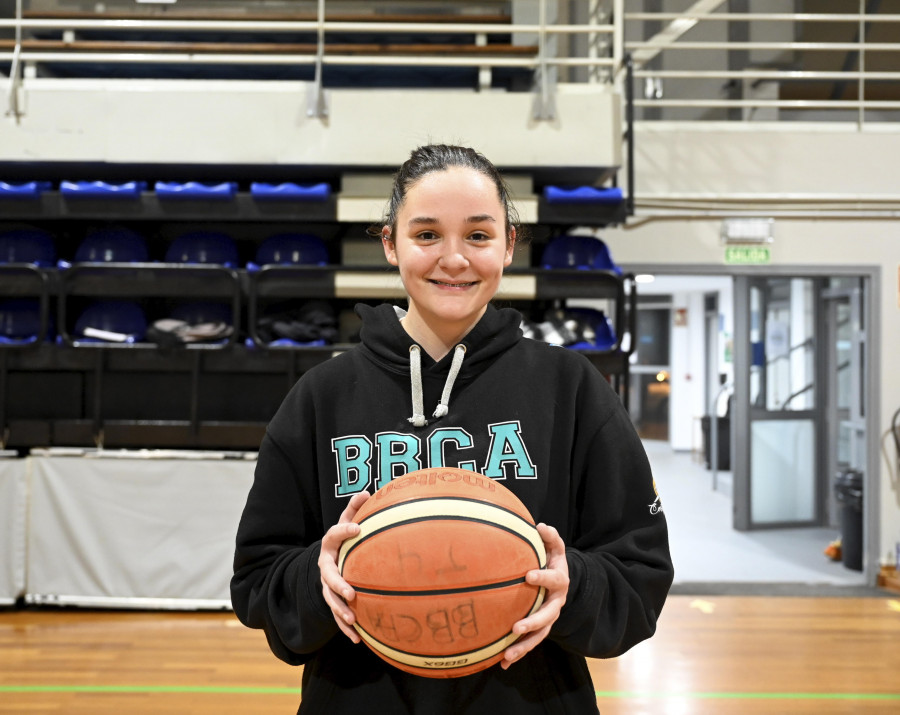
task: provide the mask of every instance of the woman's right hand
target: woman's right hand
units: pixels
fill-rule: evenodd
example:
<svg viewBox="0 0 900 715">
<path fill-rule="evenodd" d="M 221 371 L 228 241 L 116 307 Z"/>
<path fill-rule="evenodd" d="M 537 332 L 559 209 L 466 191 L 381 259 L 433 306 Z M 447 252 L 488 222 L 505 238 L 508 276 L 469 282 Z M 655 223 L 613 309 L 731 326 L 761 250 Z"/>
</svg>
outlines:
<svg viewBox="0 0 900 715">
<path fill-rule="evenodd" d="M 343 542 L 359 533 L 360 527 L 351 520 L 370 495 L 366 491 L 354 495 L 341 515 L 338 522 L 327 531 L 322 540 L 318 561 L 324 598 L 330 608 L 341 631 L 355 643 L 359 643 L 361 639 L 352 625 L 356 618 L 347 604 L 355 598 L 355 593 L 352 588 L 341 576 L 337 566 L 338 553 Z"/>
</svg>

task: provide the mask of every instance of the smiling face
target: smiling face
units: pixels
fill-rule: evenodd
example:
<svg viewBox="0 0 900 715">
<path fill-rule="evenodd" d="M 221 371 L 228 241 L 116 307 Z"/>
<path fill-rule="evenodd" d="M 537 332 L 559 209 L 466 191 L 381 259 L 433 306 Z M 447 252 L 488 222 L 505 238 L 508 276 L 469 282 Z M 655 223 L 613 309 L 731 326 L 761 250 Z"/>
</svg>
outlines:
<svg viewBox="0 0 900 715">
<path fill-rule="evenodd" d="M 504 268 L 512 262 L 515 234 L 514 228 L 507 237 L 507 215 L 495 185 L 489 177 L 472 168 L 453 167 L 425 175 L 410 187 L 397 215 L 391 239 L 391 227 L 385 226 L 382 236 L 385 254 L 389 263 L 399 267 L 402 281 L 409 297 L 409 310 L 403 326 L 434 357 L 428 343 L 435 338 L 448 350 L 478 322 L 498 288 Z"/>
</svg>

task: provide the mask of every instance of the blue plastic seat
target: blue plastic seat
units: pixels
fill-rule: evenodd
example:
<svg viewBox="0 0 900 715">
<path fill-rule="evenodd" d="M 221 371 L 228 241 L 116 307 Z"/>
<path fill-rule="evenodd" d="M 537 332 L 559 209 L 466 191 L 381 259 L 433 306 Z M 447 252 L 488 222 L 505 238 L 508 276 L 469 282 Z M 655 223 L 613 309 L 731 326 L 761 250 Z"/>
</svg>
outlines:
<svg viewBox="0 0 900 715">
<path fill-rule="evenodd" d="M 612 322 L 604 311 L 588 308 L 575 307 L 566 309 L 566 316 L 576 320 L 583 326 L 589 328 L 593 335 L 591 339 L 583 341 L 567 346 L 574 349 L 605 350 L 611 350 L 617 345 L 618 341 Z"/>
<path fill-rule="evenodd" d="M 116 184 L 103 181 L 69 181 L 65 180 L 60 182 L 60 192 L 63 196 L 75 198 L 94 198 L 137 199 L 146 188 L 146 182 L 138 181 L 132 181 Z"/>
<path fill-rule="evenodd" d="M 8 198 L 15 199 L 36 199 L 51 188 L 51 183 L 48 181 L 32 181 L 21 183 L 13 183 L 4 181 L 0 181 L 0 199 Z"/>
<path fill-rule="evenodd" d="M 225 233 L 209 231 L 197 231 L 185 233 L 179 236 L 170 244 L 165 257 L 166 262 L 173 263 L 200 264 L 218 264 L 230 267 L 236 267 L 238 263 L 238 250 L 237 245 L 233 238 Z"/>
<path fill-rule="evenodd" d="M 85 339 L 90 341 L 107 342 L 100 337 L 84 335 L 89 328 L 125 335 L 125 340 L 111 342 L 125 342 L 130 343 L 142 341 L 145 336 L 147 328 L 147 322 L 143 310 L 139 304 L 131 301 L 102 301 L 93 304 L 84 310 L 78 318 L 75 324 L 75 332 L 80 340 Z"/>
<path fill-rule="evenodd" d="M 56 260 L 56 250 L 53 237 L 49 232 L 35 228 L 16 228 L 0 233 L 0 263 L 29 263 L 44 267 L 53 266 Z"/>
<path fill-rule="evenodd" d="M 104 262 L 137 263 L 148 261 L 149 253 L 144 237 L 131 230 L 123 227 L 110 227 L 96 230 L 89 234 L 81 243 L 75 253 L 74 261 L 98 263 Z"/>
<path fill-rule="evenodd" d="M 316 235 L 296 233 L 280 233 L 268 237 L 258 248 L 255 262 L 259 265 L 273 264 L 290 265 L 314 265 L 323 266 L 329 264 L 329 258 L 327 248 L 323 240 Z"/>
<path fill-rule="evenodd" d="M 601 239 L 588 235 L 570 235 L 566 234 L 551 240 L 545 248 L 542 256 L 541 263 L 544 268 L 591 270 L 605 270 L 621 275 L 623 271 L 614 262 L 607 246 Z"/>
<path fill-rule="evenodd" d="M 183 182 L 169 182 L 159 181 L 154 184 L 154 189 L 157 196 L 162 199 L 231 199 L 235 196 L 238 186 L 237 182 L 225 182 L 214 184 L 193 181 Z"/>
<path fill-rule="evenodd" d="M 322 201 L 327 200 L 331 195 L 331 186 L 327 183 L 323 182 L 305 185 L 301 185 L 291 182 L 287 182 L 279 184 L 273 184 L 261 182 L 251 182 L 250 195 L 256 199 L 273 200 Z"/>
<path fill-rule="evenodd" d="M 571 187 L 547 186 L 544 190 L 544 196 L 549 203 L 572 204 L 620 204 L 624 199 L 623 193 L 620 187 L 600 188 L 588 186 Z"/>
<path fill-rule="evenodd" d="M 39 299 L 20 298 L 0 300 L 0 344 L 18 344 L 34 342 L 37 338 L 41 331 L 40 304 Z"/>
</svg>

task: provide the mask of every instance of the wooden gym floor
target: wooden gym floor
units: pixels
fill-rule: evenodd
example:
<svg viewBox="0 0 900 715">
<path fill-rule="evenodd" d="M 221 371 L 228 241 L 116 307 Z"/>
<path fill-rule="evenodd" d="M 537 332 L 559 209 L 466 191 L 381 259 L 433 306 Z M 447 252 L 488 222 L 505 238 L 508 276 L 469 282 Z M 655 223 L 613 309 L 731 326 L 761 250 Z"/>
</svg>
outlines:
<svg viewBox="0 0 900 715">
<path fill-rule="evenodd" d="M 649 714 L 681 715 L 787 713 L 818 715 L 900 712 L 900 595 L 885 591 L 868 598 L 830 597 L 671 596 L 663 613 L 657 635 L 618 659 L 590 663 L 602 715 Z M 153 612 L 9 609 L 0 611 L 0 713 L 179 714 L 294 713 L 299 701 L 299 671 L 282 663 L 269 653 L 262 632 L 247 630 L 228 612 Z"/>
</svg>

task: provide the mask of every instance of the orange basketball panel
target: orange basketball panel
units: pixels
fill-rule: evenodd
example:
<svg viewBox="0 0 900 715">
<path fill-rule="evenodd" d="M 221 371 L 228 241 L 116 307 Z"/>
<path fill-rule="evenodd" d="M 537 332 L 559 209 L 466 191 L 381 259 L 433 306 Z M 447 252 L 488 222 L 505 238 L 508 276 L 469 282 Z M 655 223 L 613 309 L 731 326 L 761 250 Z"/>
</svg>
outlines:
<svg viewBox="0 0 900 715">
<path fill-rule="evenodd" d="M 509 635 L 514 624 L 529 614 L 540 594 L 540 588 L 524 583 L 507 587 L 469 592 L 412 597 L 408 595 L 387 596 L 358 593 L 355 600 L 350 604 L 356 615 L 358 625 L 375 640 L 391 648 L 414 655 L 450 657 L 477 651 Z"/>
<path fill-rule="evenodd" d="M 355 546 L 347 555 L 342 568 L 343 576 L 352 586 L 371 589 L 416 590 L 427 588 L 466 588 L 520 578 L 529 570 L 540 567 L 537 554 L 529 543 L 515 534 L 490 524 L 461 520 L 436 519 L 428 521 L 405 523 L 375 534 Z"/>
</svg>

